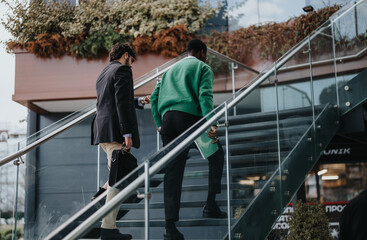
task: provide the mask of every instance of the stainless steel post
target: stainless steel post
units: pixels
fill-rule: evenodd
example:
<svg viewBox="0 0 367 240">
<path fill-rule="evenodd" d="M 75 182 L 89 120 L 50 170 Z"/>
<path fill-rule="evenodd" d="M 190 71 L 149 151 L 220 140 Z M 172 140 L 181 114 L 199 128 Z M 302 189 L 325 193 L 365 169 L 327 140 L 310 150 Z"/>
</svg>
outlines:
<svg viewBox="0 0 367 240">
<path fill-rule="evenodd" d="M 150 187 L 149 168 L 149 161 L 146 161 L 144 165 L 145 173 L 145 240 L 149 240 L 150 238 L 150 215 L 149 211 L 150 207 L 149 205 L 150 195 Z"/>
<path fill-rule="evenodd" d="M 18 159 L 13 162 L 17 169 L 16 178 L 16 188 L 15 203 L 15 208 L 13 216 L 14 218 L 14 230 L 12 234 L 13 240 L 17 240 L 17 228 L 18 210 L 18 194 L 19 176 L 19 165 L 24 162 L 23 161 L 20 156 Z M 20 148 L 20 142 L 18 142 L 18 151 Z"/>
<path fill-rule="evenodd" d="M 97 191 L 99 191 L 100 177 L 100 145 L 98 145 L 97 152 Z"/>
<path fill-rule="evenodd" d="M 335 82 L 336 96 L 336 104 L 339 108 L 340 104 L 339 100 L 338 83 L 337 67 L 336 60 L 335 41 L 335 22 L 333 21 L 331 22 L 332 36 L 332 43 L 333 49 L 334 67 Z M 338 113 L 339 115 L 339 110 Z"/>
<path fill-rule="evenodd" d="M 280 198 L 280 209 L 283 209 L 282 202 L 283 204 L 282 193 L 282 175 L 282 168 L 281 170 L 282 162 L 281 156 L 280 138 L 280 128 L 279 109 L 279 98 L 278 87 L 277 70 L 276 63 L 274 63 L 275 90 L 276 92 L 276 112 L 277 132 L 277 143 L 278 153 L 279 177 L 280 185 L 279 183 L 280 190 L 279 188 Z M 283 101 L 283 105 L 285 101 L 285 99 L 284 98 Z M 283 93 L 283 98 L 284 96 L 284 91 Z"/>
<path fill-rule="evenodd" d="M 158 131 L 157 130 L 156 141 L 157 147 L 157 151 L 159 151 L 160 147 L 160 135 Z M 159 71 L 159 70 L 160 69 L 156 68 L 156 72 L 158 75 Z M 159 80 L 158 76 L 157 79 L 157 85 L 159 81 Z"/>
<path fill-rule="evenodd" d="M 314 133 L 315 131 L 315 113 L 314 96 L 313 78 L 313 77 L 312 58 L 310 36 L 308 36 L 308 43 L 309 51 L 308 49 L 309 55 L 310 73 L 310 85 L 311 97 L 312 109 L 313 119 L 314 125 L 313 123 L 314 129 Z"/>
<path fill-rule="evenodd" d="M 235 72 L 234 70 L 238 68 L 237 64 L 236 66 L 234 62 L 232 62 L 231 65 L 232 84 L 232 88 L 233 100 L 236 96 L 235 80 Z M 236 106 L 233 108 L 234 114 L 235 117 L 237 115 Z"/>
<path fill-rule="evenodd" d="M 308 38 L 309 51 L 309 55 L 310 73 L 310 86 L 311 94 L 312 112 L 313 122 L 312 127 L 313 131 L 312 138 L 314 139 L 313 142 L 313 150 L 312 155 L 313 159 L 316 159 L 316 145 L 315 145 L 317 142 L 316 135 L 317 137 L 316 130 L 316 125 L 315 106 L 314 91 L 313 78 L 312 57 L 311 48 L 311 44 L 310 35 Z"/>
<path fill-rule="evenodd" d="M 227 239 L 231 240 L 231 235 L 232 237 L 231 230 L 231 211 L 230 200 L 231 202 L 230 195 L 230 172 L 229 153 L 229 141 L 228 126 L 229 128 L 228 119 L 228 109 L 227 102 L 225 102 L 225 125 L 226 131 L 225 129 L 226 147 L 226 172 L 227 178 L 226 176 L 227 186 L 227 209 L 228 217 L 227 222 L 228 220 L 228 234 L 229 238 Z"/>
</svg>

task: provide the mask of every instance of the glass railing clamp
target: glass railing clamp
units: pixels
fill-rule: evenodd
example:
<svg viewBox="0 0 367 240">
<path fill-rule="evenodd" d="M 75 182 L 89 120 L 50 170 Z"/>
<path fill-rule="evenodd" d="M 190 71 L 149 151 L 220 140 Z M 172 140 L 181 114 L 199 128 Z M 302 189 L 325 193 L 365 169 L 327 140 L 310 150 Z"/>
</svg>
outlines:
<svg viewBox="0 0 367 240">
<path fill-rule="evenodd" d="M 25 163 L 24 162 L 24 161 L 21 156 L 19 158 L 13 161 L 13 164 L 17 166 L 18 166 Z"/>
<path fill-rule="evenodd" d="M 230 122 L 226 121 L 222 123 L 218 123 L 217 126 L 218 127 L 229 127 L 229 123 Z"/>
<path fill-rule="evenodd" d="M 272 210 L 271 213 L 271 215 L 275 216 L 278 215 L 278 211 L 276 210 Z"/>
<path fill-rule="evenodd" d="M 238 64 L 233 62 L 232 63 L 231 65 L 232 69 L 236 70 L 234 69 L 238 69 Z"/>
<path fill-rule="evenodd" d="M 235 233 L 234 235 L 234 239 L 238 240 L 242 240 L 243 238 L 242 239 L 242 234 L 240 233 Z"/>
<path fill-rule="evenodd" d="M 138 190 L 137 192 L 137 198 L 140 199 L 147 199 L 145 198 L 150 199 L 151 199 L 152 194 L 150 192 L 146 193 L 140 193 Z"/>
</svg>

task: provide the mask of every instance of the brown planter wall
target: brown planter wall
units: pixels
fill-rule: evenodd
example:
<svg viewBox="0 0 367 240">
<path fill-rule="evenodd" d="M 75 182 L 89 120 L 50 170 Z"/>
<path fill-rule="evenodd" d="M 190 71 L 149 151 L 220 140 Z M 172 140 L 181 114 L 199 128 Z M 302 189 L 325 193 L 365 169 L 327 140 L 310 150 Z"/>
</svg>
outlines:
<svg viewBox="0 0 367 240">
<path fill-rule="evenodd" d="M 43 59 L 36 56 L 25 51 L 15 50 L 16 57 L 15 76 L 15 88 L 13 100 L 24 105 L 28 102 L 39 101 L 65 100 L 78 99 L 90 99 L 96 97 L 95 86 L 95 82 L 102 69 L 108 64 L 108 59 L 100 60 L 88 60 L 82 59 L 78 60 L 69 56 L 65 56 L 61 58 L 57 58 Z M 138 56 L 138 60 L 134 64 L 132 68 L 134 79 L 155 68 L 171 59 L 159 55 L 147 54 L 142 56 Z M 149 93 L 141 89 L 140 94 Z"/>
</svg>

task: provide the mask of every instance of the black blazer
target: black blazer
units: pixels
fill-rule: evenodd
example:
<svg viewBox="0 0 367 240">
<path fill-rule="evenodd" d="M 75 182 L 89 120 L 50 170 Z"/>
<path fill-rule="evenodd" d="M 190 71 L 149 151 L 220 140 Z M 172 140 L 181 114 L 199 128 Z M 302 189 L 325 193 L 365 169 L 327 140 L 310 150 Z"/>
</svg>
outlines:
<svg viewBox="0 0 367 240">
<path fill-rule="evenodd" d="M 143 108 L 138 105 L 138 99 L 134 99 L 133 81 L 131 68 L 116 61 L 112 61 L 109 65 L 104 68 L 101 73 L 96 82 L 97 100 L 97 110 L 96 115 L 92 122 L 92 144 L 95 145 L 102 143 L 118 142 L 120 143 L 124 142 L 123 134 L 131 133 L 132 135 L 133 147 L 138 148 L 140 147 L 140 142 L 137 119 L 136 115 L 135 108 Z"/>
</svg>

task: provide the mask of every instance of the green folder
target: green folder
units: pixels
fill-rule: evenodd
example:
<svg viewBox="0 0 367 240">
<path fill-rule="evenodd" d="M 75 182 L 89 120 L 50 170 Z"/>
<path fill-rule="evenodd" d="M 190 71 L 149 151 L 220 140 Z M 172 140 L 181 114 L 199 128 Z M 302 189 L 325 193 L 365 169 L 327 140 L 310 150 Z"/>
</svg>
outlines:
<svg viewBox="0 0 367 240">
<path fill-rule="evenodd" d="M 195 142 L 203 158 L 206 159 L 219 150 L 219 148 L 218 143 L 212 143 L 214 140 L 210 138 L 207 134 L 207 131 L 211 131 L 211 129 L 209 129 L 206 131 L 195 140 Z"/>
</svg>

